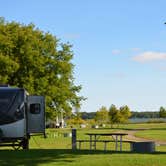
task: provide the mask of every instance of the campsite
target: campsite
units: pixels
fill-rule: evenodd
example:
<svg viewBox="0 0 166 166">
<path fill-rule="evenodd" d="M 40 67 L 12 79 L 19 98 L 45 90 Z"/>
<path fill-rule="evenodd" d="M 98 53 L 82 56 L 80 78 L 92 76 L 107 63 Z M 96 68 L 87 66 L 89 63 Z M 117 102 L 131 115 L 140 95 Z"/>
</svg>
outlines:
<svg viewBox="0 0 166 166">
<path fill-rule="evenodd" d="M 0 166 L 166 166 L 166 49 L 166 1 L 124 0 L 63 0 L 59 1 L 55 0 L 14 0 L 1 1 L 0 10 Z"/>
<path fill-rule="evenodd" d="M 164 166 L 166 163 L 165 157 L 166 155 L 166 141 L 165 137 L 166 133 L 165 127 L 166 123 L 154 124 L 149 124 L 146 123 L 142 124 L 131 124 L 119 126 L 119 128 L 112 129 L 108 128 L 92 129 L 89 128 L 85 129 L 77 129 L 77 136 L 81 139 L 89 139 L 85 134 L 87 132 L 104 132 L 122 131 L 126 132 L 138 129 L 143 129 L 141 130 L 137 130 L 136 136 L 138 135 L 142 138 L 151 139 L 156 141 L 156 151 L 153 153 L 136 153 L 130 152 L 129 144 L 125 143 L 123 147 L 123 151 L 121 153 L 120 151 L 116 152 L 114 149 L 114 145 L 113 143 L 109 145 L 109 149 L 107 151 L 103 151 L 103 144 L 99 143 L 96 150 L 89 151 L 89 145 L 87 142 L 83 145 L 81 150 L 71 150 L 71 136 L 64 137 L 64 133 L 70 133 L 72 129 L 50 129 L 46 130 L 47 138 L 43 138 L 43 136 L 34 137 L 30 141 L 30 148 L 28 151 L 18 150 L 12 150 L 12 148 L 0 148 L 0 165 L 4 166 L 13 164 L 14 165 L 30 165 L 34 166 L 41 165 L 63 165 L 72 165 L 82 166 L 84 165 L 93 166 L 107 165 L 111 165 L 124 166 L 124 162 L 126 166 L 145 166 L 149 165 L 158 166 Z M 8 161 L 10 157 L 10 162 Z M 158 144 L 161 143 L 161 145 Z"/>
</svg>

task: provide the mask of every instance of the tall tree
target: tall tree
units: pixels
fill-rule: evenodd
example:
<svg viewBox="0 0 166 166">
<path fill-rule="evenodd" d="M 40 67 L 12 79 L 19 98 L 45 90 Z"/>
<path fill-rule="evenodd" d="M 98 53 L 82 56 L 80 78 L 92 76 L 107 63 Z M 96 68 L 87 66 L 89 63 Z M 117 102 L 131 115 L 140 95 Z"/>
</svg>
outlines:
<svg viewBox="0 0 166 166">
<path fill-rule="evenodd" d="M 131 115 L 131 113 L 130 108 L 126 105 L 121 107 L 120 108 L 121 119 L 120 122 L 122 123 L 126 123 Z"/>
<path fill-rule="evenodd" d="M 160 107 L 159 113 L 159 117 L 162 118 L 166 118 L 166 109 L 164 107 Z"/>
<path fill-rule="evenodd" d="M 54 110 L 64 110 L 67 115 L 72 109 L 72 107 L 79 108 L 82 100 L 85 99 L 81 96 L 77 96 L 81 89 L 81 86 L 75 86 L 74 81 L 73 72 L 74 66 L 71 62 L 73 58 L 73 53 L 71 49 L 72 47 L 69 43 L 65 44 L 61 43 L 56 37 L 49 33 L 45 33 L 37 28 L 36 29 L 34 24 L 25 25 L 15 22 L 7 22 L 2 18 L 0 18 L 0 83 L 7 84 L 12 86 L 23 87 L 31 94 L 44 95 L 46 98 L 47 117 L 52 117 L 56 114 Z M 54 103 L 54 108 L 51 107 Z"/>
<path fill-rule="evenodd" d="M 95 120 L 99 123 L 101 124 L 109 122 L 108 121 L 108 111 L 106 107 L 102 106 L 96 113 Z"/>
<path fill-rule="evenodd" d="M 113 127 L 113 123 L 114 124 L 120 123 L 120 119 L 121 117 L 119 111 L 116 107 L 116 106 L 112 104 L 110 108 L 109 109 L 109 118 L 111 125 L 111 127 Z"/>
</svg>

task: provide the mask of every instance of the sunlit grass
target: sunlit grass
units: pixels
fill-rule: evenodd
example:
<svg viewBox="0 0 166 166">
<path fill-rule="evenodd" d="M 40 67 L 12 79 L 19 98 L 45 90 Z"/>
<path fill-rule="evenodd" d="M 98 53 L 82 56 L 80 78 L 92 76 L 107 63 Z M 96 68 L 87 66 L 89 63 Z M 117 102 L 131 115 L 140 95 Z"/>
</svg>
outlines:
<svg viewBox="0 0 166 166">
<path fill-rule="evenodd" d="M 47 129 L 47 137 L 46 139 L 41 136 L 35 136 L 30 139 L 30 150 L 24 151 L 26 150 L 21 150 L 15 151 L 10 148 L 2 150 L 6 148 L 1 148 L 0 153 L 0 166 L 6 166 L 10 165 L 19 166 L 23 165 L 27 166 L 31 165 L 32 166 L 102 166 L 148 166 L 166 166 L 166 146 L 156 146 L 156 152 L 151 154 L 142 154 L 134 153 L 130 152 L 130 147 L 128 143 L 123 143 L 123 152 L 115 152 L 115 144 L 110 142 L 107 146 L 107 152 L 103 151 L 103 143 L 97 143 L 97 150 L 89 151 L 89 143 L 84 143 L 81 150 L 71 151 L 71 137 L 65 137 L 64 133 L 71 133 L 71 129 Z M 77 129 L 77 138 L 82 139 L 90 139 L 85 133 L 92 132 L 112 132 L 120 130 L 121 131 L 126 132 L 126 129 L 153 128 L 149 130 L 140 131 L 140 135 L 143 131 L 145 135 L 149 135 L 149 137 L 156 139 L 162 139 L 166 137 L 165 128 L 165 124 L 131 124 L 127 125 L 121 125 L 117 128 L 112 129 L 108 128 L 104 129 Z"/>
<path fill-rule="evenodd" d="M 137 132 L 135 135 L 139 137 L 145 138 L 149 139 L 147 138 L 161 141 L 166 141 L 166 130 L 158 130 L 154 129 L 156 130 L 146 130 Z"/>
</svg>

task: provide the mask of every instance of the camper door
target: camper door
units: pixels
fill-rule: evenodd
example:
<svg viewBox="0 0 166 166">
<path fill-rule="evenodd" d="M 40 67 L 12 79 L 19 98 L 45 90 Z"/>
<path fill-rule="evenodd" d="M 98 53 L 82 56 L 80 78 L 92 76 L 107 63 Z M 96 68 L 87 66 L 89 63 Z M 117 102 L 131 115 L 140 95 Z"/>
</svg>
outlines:
<svg viewBox="0 0 166 166">
<path fill-rule="evenodd" d="M 27 127 L 28 133 L 45 133 L 45 104 L 44 97 L 42 96 L 28 96 L 28 100 L 27 107 L 28 105 L 27 116 Z"/>
</svg>

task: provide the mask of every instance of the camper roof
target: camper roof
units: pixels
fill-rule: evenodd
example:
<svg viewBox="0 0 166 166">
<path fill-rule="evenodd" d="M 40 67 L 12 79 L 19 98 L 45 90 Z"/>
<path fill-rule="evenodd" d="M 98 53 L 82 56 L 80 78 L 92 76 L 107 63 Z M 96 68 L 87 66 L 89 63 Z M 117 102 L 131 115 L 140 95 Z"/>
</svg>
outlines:
<svg viewBox="0 0 166 166">
<path fill-rule="evenodd" d="M 4 90 L 15 91 L 21 91 L 19 90 L 24 91 L 26 91 L 24 92 L 28 95 L 30 94 L 23 88 L 14 87 L 8 86 L 1 86 L 0 84 L 0 90 Z"/>
</svg>

